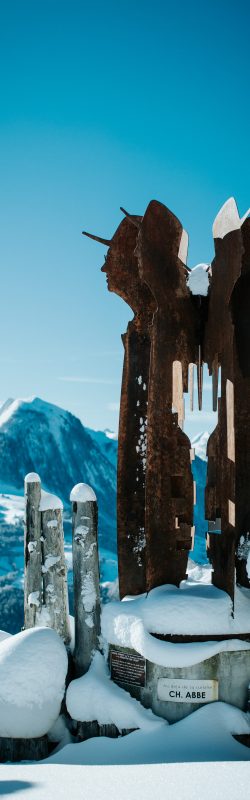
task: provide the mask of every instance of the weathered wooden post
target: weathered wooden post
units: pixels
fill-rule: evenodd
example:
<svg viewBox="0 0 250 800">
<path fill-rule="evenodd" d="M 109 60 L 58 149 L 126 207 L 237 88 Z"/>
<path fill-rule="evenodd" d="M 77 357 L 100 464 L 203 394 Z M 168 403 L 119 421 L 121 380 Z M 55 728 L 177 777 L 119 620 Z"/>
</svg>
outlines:
<svg viewBox="0 0 250 800">
<path fill-rule="evenodd" d="M 25 478 L 25 523 L 24 546 L 25 575 L 24 580 L 24 628 L 30 628 L 35 627 L 37 614 L 41 610 L 42 602 L 41 561 L 41 516 L 40 511 L 41 489 L 41 483 L 39 475 L 35 473 L 29 473 Z"/>
<path fill-rule="evenodd" d="M 73 487 L 70 497 L 72 503 L 73 547 L 74 602 L 75 608 L 75 647 L 74 656 L 76 675 L 81 676 L 89 669 L 93 654 L 99 647 L 100 623 L 100 597 L 98 551 L 97 529 L 98 517 L 98 512 L 96 496 L 92 488 L 82 482 Z"/>
<path fill-rule="evenodd" d="M 61 500 L 57 497 L 42 491 L 40 504 L 41 520 L 42 562 L 41 568 L 43 581 L 43 602 L 49 617 L 49 626 L 56 630 L 66 644 L 70 643 L 69 615 L 68 600 L 67 573 L 64 550 L 63 515 L 63 505 Z"/>
</svg>

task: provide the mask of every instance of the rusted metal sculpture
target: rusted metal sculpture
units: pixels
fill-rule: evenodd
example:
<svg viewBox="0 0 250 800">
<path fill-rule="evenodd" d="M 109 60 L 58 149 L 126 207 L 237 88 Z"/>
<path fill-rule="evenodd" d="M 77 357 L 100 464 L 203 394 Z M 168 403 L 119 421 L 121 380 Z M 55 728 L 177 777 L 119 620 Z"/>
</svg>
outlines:
<svg viewBox="0 0 250 800">
<path fill-rule="evenodd" d="M 232 198 L 222 209 L 214 223 L 215 247 L 215 258 L 212 265 L 211 293 L 209 304 L 209 314 L 206 331 L 205 355 L 210 371 L 214 376 L 214 409 L 216 405 L 217 366 L 221 366 L 221 397 L 219 404 L 218 425 L 208 441 L 208 468 L 206 494 L 206 517 L 209 521 L 209 555 L 213 569 L 212 579 L 214 584 L 227 592 L 234 600 L 235 570 L 236 565 L 237 581 L 242 585 L 250 587 L 250 582 L 247 572 L 247 559 L 250 548 L 249 536 L 250 526 L 250 443 L 249 432 L 250 410 L 250 337 L 250 220 L 240 221 Z"/>
<path fill-rule="evenodd" d="M 106 273 L 108 289 L 121 297 L 133 309 L 134 317 L 128 325 L 127 331 L 122 337 L 124 348 L 124 361 L 121 393 L 118 448 L 117 504 L 117 535 L 120 597 L 130 594 L 138 594 L 146 592 L 145 540 L 145 490 L 147 394 L 150 353 L 150 337 L 153 313 L 155 309 L 155 302 L 148 287 L 140 280 L 137 259 L 134 253 L 136 245 L 137 226 L 142 218 L 133 215 L 132 220 L 126 218 L 122 221 L 111 240 L 103 240 L 98 237 L 92 237 L 110 246 L 102 270 Z"/>
<path fill-rule="evenodd" d="M 179 257 L 179 253 L 184 230 L 178 219 L 162 204 L 157 201 L 150 201 L 139 229 L 136 253 L 138 257 L 141 278 L 149 287 L 156 301 L 157 310 L 153 317 L 148 397 L 147 441 L 146 504 L 146 556 L 147 590 L 165 583 L 179 584 L 186 575 L 188 552 L 191 548 L 193 528 L 193 481 L 190 463 L 190 441 L 178 424 L 178 414 L 172 411 L 173 398 L 179 395 L 183 403 L 183 387 L 187 391 L 189 363 L 196 361 L 196 350 L 194 312 L 191 296 L 186 284 L 186 271 Z M 183 411 L 180 415 L 183 420 Z"/>
<path fill-rule="evenodd" d="M 120 596 L 140 593 L 166 583 L 178 584 L 186 575 L 187 560 L 193 537 L 193 501 L 194 489 L 190 463 L 190 441 L 182 429 L 184 417 L 183 391 L 190 389 L 193 394 L 193 366 L 198 365 L 198 408 L 202 408 L 202 378 L 203 362 L 207 363 L 213 379 L 213 409 L 217 410 L 218 376 L 221 367 L 221 397 L 218 404 L 218 424 L 208 440 L 208 465 L 206 495 L 206 514 L 209 530 L 209 555 L 213 568 L 213 583 L 234 598 L 235 568 L 238 584 L 250 587 L 250 315 L 250 221 L 247 214 L 240 220 L 235 202 L 231 198 L 219 212 L 214 223 L 215 257 L 211 269 L 209 293 L 189 290 L 187 283 L 188 271 L 186 264 L 187 236 L 179 220 L 161 203 L 151 200 L 143 217 L 124 211 L 125 217 L 111 240 L 86 234 L 109 247 L 103 271 L 107 273 L 108 287 L 126 301 L 134 311 L 134 317 L 122 339 L 125 348 L 119 425 L 117 511 Z"/>
</svg>

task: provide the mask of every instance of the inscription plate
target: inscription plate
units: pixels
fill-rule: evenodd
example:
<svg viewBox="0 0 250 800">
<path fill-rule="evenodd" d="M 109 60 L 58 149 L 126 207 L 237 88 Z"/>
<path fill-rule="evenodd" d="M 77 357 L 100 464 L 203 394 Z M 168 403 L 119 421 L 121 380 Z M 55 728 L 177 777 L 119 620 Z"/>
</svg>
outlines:
<svg viewBox="0 0 250 800">
<path fill-rule="evenodd" d="M 144 687 L 145 686 L 146 664 L 145 659 L 137 654 L 124 653 L 114 650 L 110 650 L 110 657 L 111 677 L 115 682 Z"/>
<path fill-rule="evenodd" d="M 157 696 L 159 700 L 182 703 L 206 703 L 218 700 L 218 680 L 204 680 L 200 679 L 194 680 L 166 678 L 163 677 L 158 679 L 157 688 Z"/>
</svg>

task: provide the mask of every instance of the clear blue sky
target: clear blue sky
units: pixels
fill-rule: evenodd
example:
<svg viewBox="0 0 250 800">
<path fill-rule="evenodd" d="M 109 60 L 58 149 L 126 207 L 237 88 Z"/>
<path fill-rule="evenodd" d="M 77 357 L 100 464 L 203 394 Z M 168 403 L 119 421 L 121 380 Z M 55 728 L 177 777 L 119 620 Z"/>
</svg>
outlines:
<svg viewBox="0 0 250 800">
<path fill-rule="evenodd" d="M 0 4 L 1 116 L 0 137 L 1 292 L 0 339 L 0 398 L 36 395 L 69 409 L 91 427 L 117 427 L 122 359 L 121 335 L 131 315 L 124 303 L 106 290 L 105 276 L 99 272 L 106 249 L 80 236 L 83 228 L 110 238 L 121 219 L 119 205 L 141 214 L 152 197 L 163 201 L 178 215 L 190 236 L 189 265 L 211 260 L 213 253 L 211 226 L 218 209 L 229 195 L 234 194 L 242 214 L 250 204 L 249 3 L 212 0 L 208 3 L 135 0 L 89 3 L 77 0 L 9 0 Z M 197 412 L 192 432 L 212 425 L 211 417 L 197 421 Z"/>
</svg>

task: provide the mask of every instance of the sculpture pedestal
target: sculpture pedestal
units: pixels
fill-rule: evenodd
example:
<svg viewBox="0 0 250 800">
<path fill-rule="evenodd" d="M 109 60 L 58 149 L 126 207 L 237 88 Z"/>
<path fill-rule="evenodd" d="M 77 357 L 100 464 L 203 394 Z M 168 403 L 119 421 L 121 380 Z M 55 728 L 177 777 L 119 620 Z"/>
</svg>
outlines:
<svg viewBox="0 0 250 800">
<path fill-rule="evenodd" d="M 112 678 L 123 688 L 127 690 L 147 708 L 151 708 L 154 713 L 173 723 L 184 718 L 205 704 L 219 700 L 235 706 L 245 711 L 247 710 L 248 690 L 250 679 L 250 649 L 245 649 L 222 652 L 191 666 L 179 668 L 171 667 L 164 667 L 144 659 L 134 650 L 110 644 L 110 661 Z"/>
</svg>

